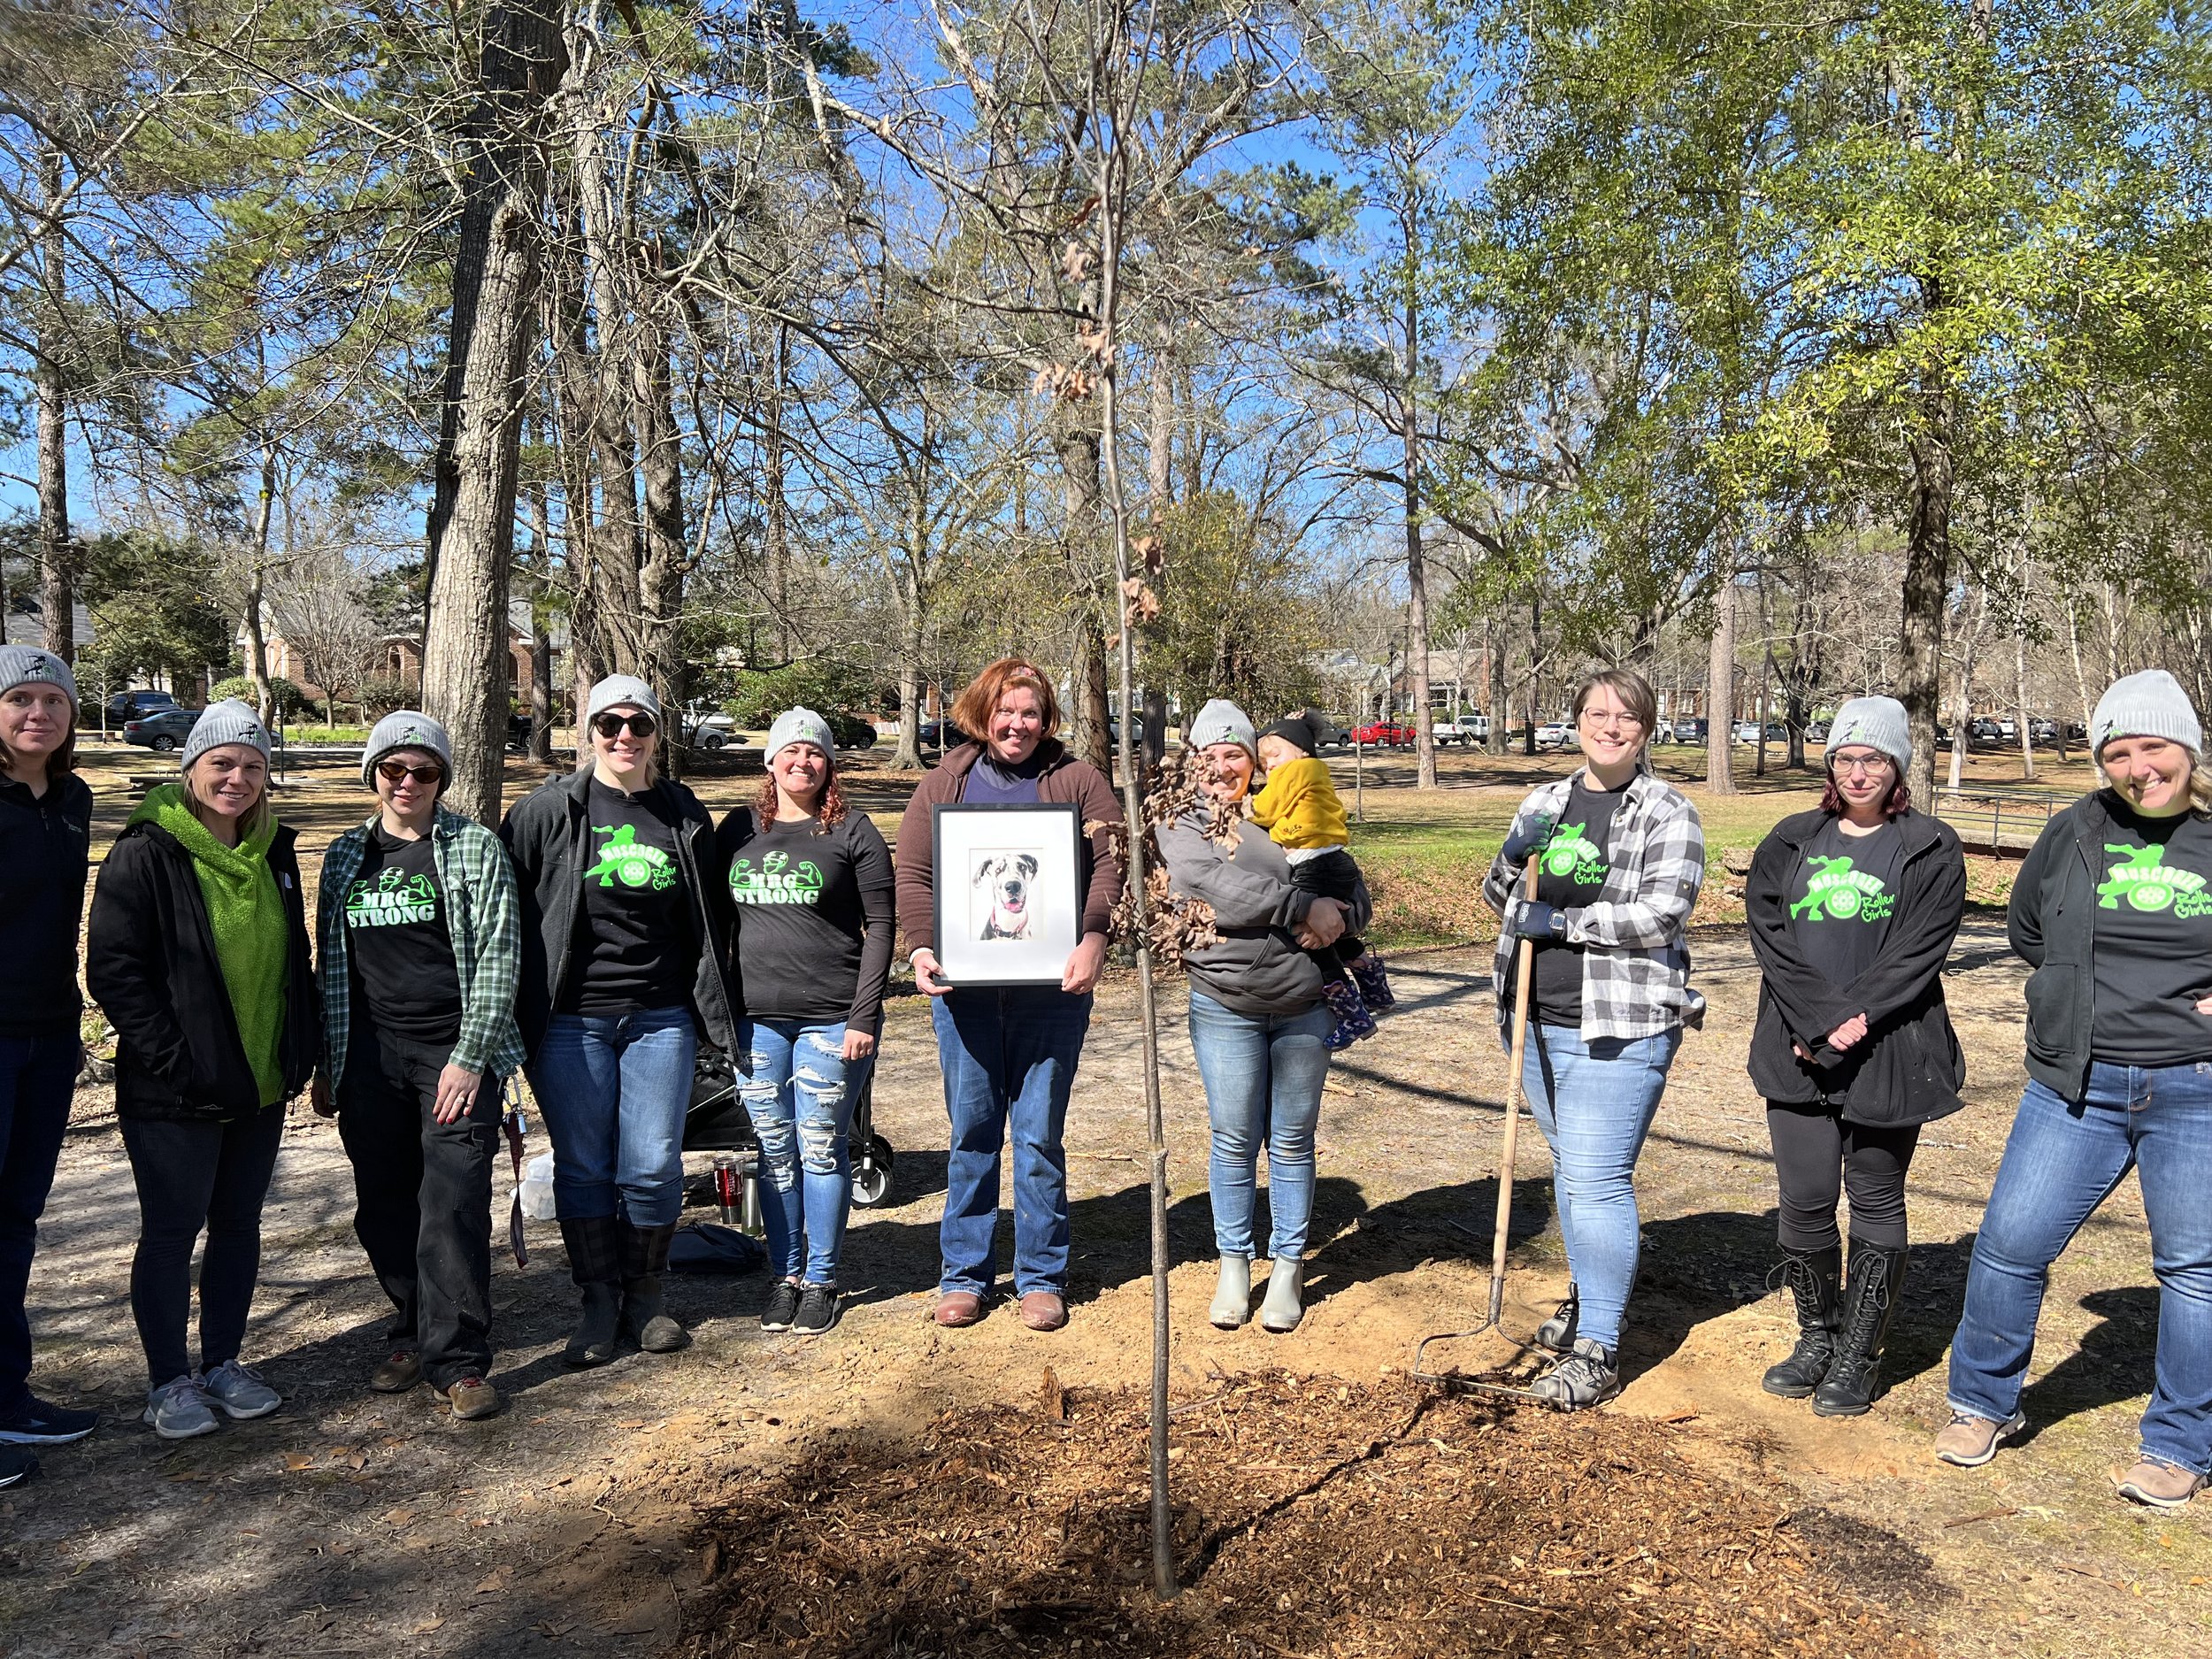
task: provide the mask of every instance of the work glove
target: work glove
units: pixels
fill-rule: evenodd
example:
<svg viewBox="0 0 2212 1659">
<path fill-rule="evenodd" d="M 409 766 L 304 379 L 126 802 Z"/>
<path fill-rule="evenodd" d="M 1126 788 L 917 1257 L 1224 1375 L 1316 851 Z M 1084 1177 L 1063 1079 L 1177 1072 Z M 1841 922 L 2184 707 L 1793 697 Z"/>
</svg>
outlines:
<svg viewBox="0 0 2212 1659">
<path fill-rule="evenodd" d="M 1524 866 L 1532 855 L 1541 850 L 1548 842 L 1555 826 L 1556 818 L 1540 813 L 1525 813 L 1516 818 L 1503 843 L 1501 855 L 1507 864 L 1517 869 Z"/>
<path fill-rule="evenodd" d="M 1564 938 L 1566 931 L 1566 918 L 1563 911 L 1551 904 L 1517 897 L 1509 904 L 1502 921 L 1502 929 L 1508 936 L 1539 940 Z"/>
</svg>

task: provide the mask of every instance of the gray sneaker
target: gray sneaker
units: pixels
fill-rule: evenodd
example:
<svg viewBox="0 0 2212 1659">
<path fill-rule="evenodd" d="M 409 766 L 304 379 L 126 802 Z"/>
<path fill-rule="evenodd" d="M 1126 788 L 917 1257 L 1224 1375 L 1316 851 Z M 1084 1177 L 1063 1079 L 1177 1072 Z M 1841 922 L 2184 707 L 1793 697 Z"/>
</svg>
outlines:
<svg viewBox="0 0 2212 1659">
<path fill-rule="evenodd" d="M 170 1440 L 181 1440 L 214 1432 L 219 1426 L 196 1375 L 188 1373 L 150 1392 L 148 1404 L 142 1420 L 153 1428 L 158 1437 Z"/>
<path fill-rule="evenodd" d="M 262 1417 L 277 1410 L 282 1402 L 280 1395 L 261 1379 L 257 1372 L 234 1360 L 227 1362 L 205 1375 L 202 1386 L 212 1404 L 235 1421 Z"/>
<path fill-rule="evenodd" d="M 1556 1409 L 1572 1411 L 1597 1406 L 1620 1394 L 1623 1385 L 1615 1364 L 1615 1355 L 1591 1338 L 1577 1338 L 1570 1353 L 1529 1386 L 1532 1393 Z"/>
<path fill-rule="evenodd" d="M 1563 1356 L 1571 1351 L 1576 1337 L 1578 1319 L 1578 1294 L 1577 1287 L 1571 1283 L 1566 1295 L 1552 1316 L 1539 1325 L 1532 1336 L 1533 1346 Z"/>
</svg>

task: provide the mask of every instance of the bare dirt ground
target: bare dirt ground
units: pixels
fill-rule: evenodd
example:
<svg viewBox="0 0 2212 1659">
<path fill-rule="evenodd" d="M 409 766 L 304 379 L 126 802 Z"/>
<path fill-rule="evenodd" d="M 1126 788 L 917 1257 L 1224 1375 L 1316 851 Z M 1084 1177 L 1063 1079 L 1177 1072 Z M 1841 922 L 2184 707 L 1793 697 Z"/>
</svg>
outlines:
<svg viewBox="0 0 2212 1659">
<path fill-rule="evenodd" d="M 1102 994 L 1070 1120 L 1075 1254 L 1071 1325 L 1039 1337 L 1002 1310 L 968 1333 L 927 1324 L 945 1139 L 934 1055 L 919 998 L 892 1001 L 876 1123 L 900 1149 L 893 1202 L 856 1217 L 844 1269 L 849 1310 L 834 1333 L 809 1341 L 759 1333 L 760 1278 L 678 1281 L 671 1298 L 697 1335 L 690 1350 L 573 1375 L 558 1363 L 572 1302 L 556 1229 L 535 1225 L 528 1270 L 502 1258 L 494 1279 L 504 1417 L 459 1425 L 421 1393 L 395 1400 L 365 1392 L 387 1310 L 351 1236 L 349 1179 L 333 1125 L 295 1117 L 266 1216 L 265 1271 L 249 1348 L 288 1400 L 279 1416 L 173 1446 L 137 1425 L 145 1380 L 126 1302 L 136 1206 L 104 1087 L 81 1090 L 31 1289 L 42 1387 L 111 1415 L 90 1442 L 50 1453 L 42 1476 L 0 1496 L 0 1655 L 492 1655 L 789 1651 L 771 1639 L 738 1647 L 731 1586 L 772 1596 L 725 1555 L 732 1512 L 764 1474 L 909 1457 L 914 1481 L 942 1477 L 941 1414 L 1035 1406 L 1044 1377 L 1100 1401 L 1146 1377 L 1150 1318 L 1134 987 L 1118 975 Z M 1913 1175 L 1916 1250 L 1892 1352 L 1892 1391 L 1868 1419 L 1830 1423 L 1758 1392 L 1758 1372 L 1787 1346 L 1788 1310 L 1764 1288 L 1772 1241 L 1772 1186 L 1761 1109 L 1741 1071 L 1756 981 L 1738 929 L 1702 929 L 1696 951 L 1711 1018 L 1684 1048 L 1640 1173 L 1647 1250 L 1624 1352 L 1630 1387 L 1582 1436 L 1617 1417 L 1623 1458 L 1647 1459 L 1660 1429 L 1672 1456 L 1763 1520 L 1791 1515 L 1821 1574 L 1945 1655 L 2200 1654 L 2212 1642 L 2212 1509 L 2161 1517 L 2116 1501 L 2107 1471 L 2129 1459 L 2151 1371 L 2156 1296 L 2133 1182 L 2107 1204 L 2055 1271 L 2027 1404 L 2032 1431 L 1983 1471 L 1950 1471 L 1928 1459 L 1969 1248 L 2019 1087 L 2019 971 L 1984 914 L 1962 936 L 1949 986 L 1971 1071 L 1970 1110 L 1931 1129 Z M 1174 1389 L 1188 1405 L 1286 1371 L 1318 1401 L 1395 1402 L 1416 1339 L 1474 1321 L 1484 1294 L 1503 1079 L 1483 949 L 1402 956 L 1399 1012 L 1337 1068 L 1324 1107 L 1311 1314 L 1294 1335 L 1214 1332 L 1202 1318 L 1211 1281 L 1203 1103 L 1176 1018 L 1164 1043 L 1174 1179 Z M 1628 1604 L 1553 1594 L 1471 1498 L 1460 1532 L 1440 1539 L 1432 1509 L 1409 1545 L 1448 1547 L 1477 1594 L 1615 1619 Z M 1525 1135 L 1509 1325 L 1528 1330 L 1564 1282 L 1533 1133 Z M 1178 1417 L 1178 1469 L 1248 1455 L 1200 1427 L 1207 1412 Z M 1284 1613 L 1274 1652 L 1327 1651 L 1328 1620 Z M 353 806 L 315 790 L 292 813 L 334 828 Z M 1299 1397 L 1266 1384 L 1275 1444 Z M 1331 1534 L 1303 1534 L 1317 1577 L 1330 1571 Z M 953 1652 L 891 1632 L 872 1652 Z M 1340 1414 L 1316 1406 L 1316 1447 L 1341 1431 Z M 1538 1622 L 1499 1648 L 1548 1652 Z M 1094 1649 L 1128 1651 L 1135 1615 Z M 1135 1609 L 1146 1595 L 1133 1561 L 1122 1590 Z M 1130 1417 L 1120 1455 L 1141 1455 Z"/>
</svg>

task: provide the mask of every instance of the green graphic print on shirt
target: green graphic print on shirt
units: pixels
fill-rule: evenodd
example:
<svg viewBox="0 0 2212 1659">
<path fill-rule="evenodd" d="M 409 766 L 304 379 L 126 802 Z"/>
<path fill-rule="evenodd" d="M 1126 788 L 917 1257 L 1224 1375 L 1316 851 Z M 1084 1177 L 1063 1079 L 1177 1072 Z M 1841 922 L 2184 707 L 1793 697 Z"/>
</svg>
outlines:
<svg viewBox="0 0 2212 1659">
<path fill-rule="evenodd" d="M 394 866 L 381 870 L 373 879 L 364 877 L 351 882 L 345 901 L 345 916 L 349 929 L 411 925 L 434 921 L 437 918 L 436 892 L 432 879 L 423 873 L 411 876 Z"/>
<path fill-rule="evenodd" d="M 2119 856 L 2098 887 L 2100 908 L 2116 910 L 2124 897 L 2131 909 L 2147 913 L 2170 910 L 2177 918 L 2192 918 L 2212 914 L 2212 894 L 2206 893 L 2207 878 L 2193 872 L 2162 863 L 2165 849 L 2158 845 L 2135 846 L 2105 843 L 2106 853 Z"/>
<path fill-rule="evenodd" d="M 1555 827 L 1541 856 L 1540 869 L 1546 874 L 1571 879 L 1580 886 L 1601 887 L 1607 873 L 1604 849 L 1586 837 L 1586 824 L 1562 825 Z"/>
<path fill-rule="evenodd" d="M 1809 855 L 1806 862 L 1810 871 L 1804 896 L 1789 906 L 1792 918 L 1817 922 L 1828 918 L 1870 923 L 1886 920 L 1892 915 L 1896 899 L 1879 877 L 1854 870 L 1851 857 Z"/>
<path fill-rule="evenodd" d="M 729 879 L 733 902 L 742 904 L 818 904 L 824 884 L 823 873 L 812 860 L 802 860 L 794 867 L 787 852 L 771 850 L 762 856 L 758 872 L 749 856 L 732 859 Z"/>
<path fill-rule="evenodd" d="M 602 887 L 612 887 L 618 879 L 622 885 L 634 888 L 649 887 L 658 892 L 676 884 L 680 872 L 669 853 L 661 848 L 636 843 L 636 826 L 626 823 L 618 826 L 592 826 L 592 833 L 611 837 L 599 849 L 598 861 L 582 872 L 587 884 L 596 876 Z"/>
</svg>

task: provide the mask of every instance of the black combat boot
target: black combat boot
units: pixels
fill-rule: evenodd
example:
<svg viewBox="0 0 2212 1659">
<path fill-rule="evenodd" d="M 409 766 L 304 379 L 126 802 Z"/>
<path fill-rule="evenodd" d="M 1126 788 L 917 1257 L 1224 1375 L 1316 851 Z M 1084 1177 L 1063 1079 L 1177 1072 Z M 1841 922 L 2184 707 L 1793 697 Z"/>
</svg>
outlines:
<svg viewBox="0 0 2212 1659">
<path fill-rule="evenodd" d="M 676 1224 L 641 1229 L 625 1220 L 622 1224 L 622 1283 L 621 1328 L 642 1350 L 653 1353 L 672 1352 L 687 1346 L 689 1338 L 684 1327 L 665 1311 L 663 1279 Z"/>
<path fill-rule="evenodd" d="M 565 1363 L 581 1369 L 605 1364 L 615 1356 L 621 1304 L 621 1263 L 620 1223 L 612 1216 L 563 1220 L 560 1225 L 571 1263 L 572 1277 L 583 1294 L 580 1320 L 564 1353 Z"/>
<path fill-rule="evenodd" d="M 1862 1415 L 1867 1411 L 1878 1390 L 1879 1367 L 1904 1276 L 1908 1250 L 1872 1245 L 1855 1237 L 1850 1241 L 1849 1271 L 1841 1334 L 1834 1361 L 1814 1394 L 1814 1410 L 1823 1417 Z"/>
<path fill-rule="evenodd" d="M 1841 1246 L 1832 1245 L 1813 1252 L 1785 1248 L 1780 1271 L 1794 1300 L 1799 1328 L 1797 1343 L 1788 1356 L 1765 1371 L 1762 1386 L 1766 1392 L 1784 1398 L 1801 1399 L 1811 1396 L 1828 1373 L 1835 1355 L 1842 1321 L 1840 1306 Z"/>
</svg>

